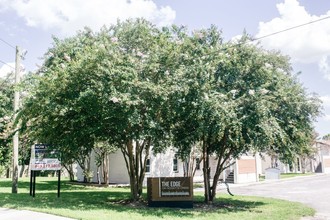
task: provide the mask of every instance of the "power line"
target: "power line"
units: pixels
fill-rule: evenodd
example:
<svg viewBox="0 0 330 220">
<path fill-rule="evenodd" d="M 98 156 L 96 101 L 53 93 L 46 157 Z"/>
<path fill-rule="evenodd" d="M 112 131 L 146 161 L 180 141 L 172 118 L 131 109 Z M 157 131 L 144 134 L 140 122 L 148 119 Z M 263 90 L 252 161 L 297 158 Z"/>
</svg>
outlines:
<svg viewBox="0 0 330 220">
<path fill-rule="evenodd" d="M 0 40 L 1 41 L 10 47 L 14 49 L 16 49 L 15 46 L 12 45 L 3 39 L 1 37 Z"/>
<path fill-rule="evenodd" d="M 293 29 L 295 29 L 299 28 L 303 26 L 309 25 L 314 23 L 319 22 L 323 20 L 330 19 L 330 16 L 325 16 L 327 17 L 322 18 L 312 21 L 302 24 L 298 25 L 285 29 L 275 32 L 269 34 L 256 38 L 251 37 L 248 39 L 246 41 L 235 44 L 232 44 L 222 49 L 225 50 L 226 50 L 243 44 L 260 40 L 261 39 L 273 36 L 274 35 L 289 31 Z"/>
<path fill-rule="evenodd" d="M 269 37 L 274 35 L 288 31 L 294 29 L 299 28 L 303 26 L 309 25 L 313 23 L 319 22 L 320 21 L 325 20 L 330 18 L 330 16 L 329 16 L 322 18 L 312 21 L 299 25 L 291 27 L 286 29 L 271 33 L 271 34 L 266 35 L 256 38 L 255 38 L 250 41 L 254 41 Z"/>
<path fill-rule="evenodd" d="M 265 38 L 275 35 L 285 32 L 295 29 L 312 24 L 318 22 L 322 21 L 323 20 L 330 19 L 330 16 L 325 16 L 327 17 L 322 18 L 312 21 L 302 24 L 298 25 L 285 29 L 275 32 L 256 38 L 253 38 L 249 40 L 250 42 L 259 40 Z M 0 41 L 1 41 L 10 47 L 16 50 L 16 47 L 12 45 L 6 41 L 1 38 L 0 37 Z M 8 66 L 13 69 L 15 69 L 15 68 L 1 60 L 0 61 L 0 62 Z"/>
<path fill-rule="evenodd" d="M 1 60 L 0 59 L 0 63 L 4 63 L 3 64 L 8 66 L 9 67 L 13 69 L 16 69 L 14 67 L 5 62 Z"/>
<path fill-rule="evenodd" d="M 12 48 L 16 50 L 16 47 L 12 45 L 6 41 L 4 39 L 0 38 L 0 41 Z M 7 66 L 13 69 L 14 69 L 16 68 L 12 66 L 5 62 L 1 60 L 0 59 L 0 63 L 2 63 Z"/>
</svg>

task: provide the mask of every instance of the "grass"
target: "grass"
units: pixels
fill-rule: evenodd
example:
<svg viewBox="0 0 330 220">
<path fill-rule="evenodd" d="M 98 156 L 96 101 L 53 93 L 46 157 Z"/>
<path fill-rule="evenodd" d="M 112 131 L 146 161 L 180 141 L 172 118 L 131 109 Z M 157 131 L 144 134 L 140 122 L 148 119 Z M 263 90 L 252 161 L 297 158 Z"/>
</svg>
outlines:
<svg viewBox="0 0 330 220">
<path fill-rule="evenodd" d="M 315 174 L 313 173 L 303 173 L 305 174 L 301 173 L 282 173 L 281 176 L 282 179 L 295 177 L 304 176 L 309 176 Z"/>
<path fill-rule="evenodd" d="M 307 176 L 314 175 L 314 173 L 281 173 L 280 176 L 281 179 L 294 178 L 292 177 Z M 263 175 L 259 177 L 259 181 L 263 181 L 265 180 L 265 176 Z"/>
<path fill-rule="evenodd" d="M 299 219 L 303 216 L 312 216 L 316 211 L 299 203 L 291 202 L 282 200 L 253 197 L 238 196 L 230 197 L 229 195 L 221 194 L 217 196 L 217 205 L 212 208 L 202 205 L 203 197 L 203 192 L 195 193 L 195 209 L 163 208 L 150 208 L 142 204 L 134 205 L 117 202 L 129 199 L 129 188 L 90 187 L 81 185 L 72 185 L 66 180 L 62 181 L 61 186 L 61 196 L 57 199 L 57 182 L 56 178 L 37 177 L 36 190 L 35 199 L 29 195 L 29 179 L 19 179 L 19 185 L 18 194 L 11 194 L 11 179 L 0 179 L 0 207 L 38 211 L 53 214 L 79 219 L 89 220 L 108 219 L 131 219 L 135 220 L 174 219 L 194 219 L 205 220 L 226 219 L 230 220 L 239 219 L 284 219 Z"/>
</svg>

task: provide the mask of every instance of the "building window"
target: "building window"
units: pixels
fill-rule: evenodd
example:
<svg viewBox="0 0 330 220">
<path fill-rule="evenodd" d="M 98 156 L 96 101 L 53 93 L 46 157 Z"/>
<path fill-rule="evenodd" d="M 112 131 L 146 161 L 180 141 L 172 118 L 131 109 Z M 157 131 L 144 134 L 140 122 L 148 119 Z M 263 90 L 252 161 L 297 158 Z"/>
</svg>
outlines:
<svg viewBox="0 0 330 220">
<path fill-rule="evenodd" d="M 150 171 L 150 161 L 149 157 L 146 161 L 146 173 L 149 173 Z"/>
<path fill-rule="evenodd" d="M 200 162 L 201 164 L 200 158 L 196 158 L 196 170 L 200 170 Z"/>
<path fill-rule="evenodd" d="M 178 172 L 178 160 L 177 155 L 175 155 L 173 161 L 173 170 L 174 172 Z"/>
</svg>

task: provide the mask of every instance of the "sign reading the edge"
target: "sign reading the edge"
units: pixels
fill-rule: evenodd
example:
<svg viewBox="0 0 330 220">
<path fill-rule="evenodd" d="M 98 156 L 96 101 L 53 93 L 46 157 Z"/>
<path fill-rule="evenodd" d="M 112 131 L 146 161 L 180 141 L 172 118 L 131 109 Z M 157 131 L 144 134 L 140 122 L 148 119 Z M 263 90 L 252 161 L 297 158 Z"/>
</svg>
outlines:
<svg viewBox="0 0 330 220">
<path fill-rule="evenodd" d="M 169 177 L 165 178 L 160 178 L 159 185 L 160 183 L 160 197 L 188 197 L 192 196 L 190 188 L 191 190 L 190 182 L 189 178 L 175 177 Z"/>
<path fill-rule="evenodd" d="M 148 206 L 153 207 L 172 207 L 193 208 L 193 181 L 192 177 L 155 177 L 153 178 L 148 178 L 147 181 L 148 190 L 147 194 L 148 198 Z"/>
<path fill-rule="evenodd" d="M 31 149 L 31 157 L 30 164 L 31 170 L 60 170 L 61 168 L 61 163 L 59 159 L 59 154 L 56 150 L 50 149 L 49 145 L 43 144 L 35 144 Z"/>
</svg>

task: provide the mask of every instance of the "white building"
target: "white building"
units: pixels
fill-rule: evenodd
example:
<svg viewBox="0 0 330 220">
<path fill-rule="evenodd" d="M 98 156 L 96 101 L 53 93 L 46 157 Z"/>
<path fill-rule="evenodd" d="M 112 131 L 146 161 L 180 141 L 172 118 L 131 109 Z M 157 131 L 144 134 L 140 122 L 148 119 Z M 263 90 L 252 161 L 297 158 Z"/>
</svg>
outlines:
<svg viewBox="0 0 330 220">
<path fill-rule="evenodd" d="M 261 158 L 261 165 L 262 169 L 260 174 L 264 174 L 266 169 L 271 168 L 275 168 L 279 169 L 281 173 L 303 173 L 307 172 L 318 173 L 330 173 L 330 140 L 317 140 L 312 147 L 314 152 L 309 156 L 298 156 L 292 164 L 290 165 L 279 160 L 278 156 L 274 155 L 272 156 L 266 154 L 262 154 Z"/>
<path fill-rule="evenodd" d="M 318 141 L 314 144 L 315 152 L 313 160 L 313 165 L 315 172 L 330 173 L 330 140 L 321 140 L 319 141 Z"/>
<path fill-rule="evenodd" d="M 184 176 L 184 163 L 179 159 L 178 159 L 174 150 L 170 149 L 165 152 L 166 153 L 151 154 L 147 162 L 145 180 L 144 179 L 145 184 L 148 177 L 180 177 Z M 225 180 L 228 182 L 237 183 L 255 182 L 259 181 L 258 175 L 261 171 L 261 161 L 259 156 L 243 156 L 223 173 L 220 179 Z M 108 183 L 123 184 L 129 184 L 129 177 L 124 159 L 121 151 L 114 152 L 108 156 L 109 164 L 108 171 L 109 169 Z M 97 168 L 95 164 L 95 153 L 92 151 L 90 163 L 90 169 L 92 173 L 92 177 L 91 182 L 97 183 L 99 177 L 103 183 L 104 182 L 102 176 L 98 177 Z M 203 166 L 201 162 L 197 168 L 194 177 L 194 182 L 203 182 Z M 78 165 L 77 174 L 77 180 L 80 182 L 84 181 L 84 176 L 81 168 Z M 213 176 L 217 161 L 211 158 L 211 176 Z M 102 173 L 102 169 L 98 172 Z"/>
</svg>

